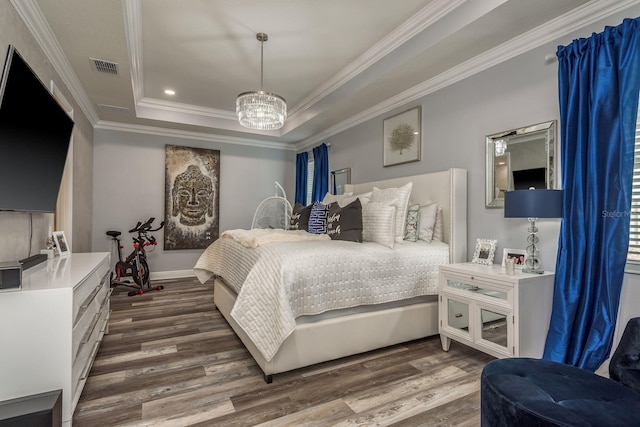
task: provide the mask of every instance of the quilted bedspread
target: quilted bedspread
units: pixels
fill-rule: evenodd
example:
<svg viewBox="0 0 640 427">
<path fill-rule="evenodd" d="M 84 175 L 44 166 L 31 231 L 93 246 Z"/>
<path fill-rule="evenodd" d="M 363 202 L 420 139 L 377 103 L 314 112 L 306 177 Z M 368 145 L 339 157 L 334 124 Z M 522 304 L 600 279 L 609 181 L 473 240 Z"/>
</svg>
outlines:
<svg viewBox="0 0 640 427">
<path fill-rule="evenodd" d="M 393 250 L 373 242 L 358 243 L 334 240 L 322 241 L 273 242 L 249 249 L 233 239 L 222 237 L 209 246 L 193 267 L 196 275 L 202 283 L 214 276 L 220 276 L 238 295 L 231 315 L 247 334 L 266 359 L 271 360 L 284 340 L 292 333 L 296 325 L 295 319 L 300 316 L 318 314 L 326 311 L 362 305 L 385 303 L 438 292 L 438 265 L 448 263 L 448 245 L 440 242 L 398 243 Z"/>
</svg>

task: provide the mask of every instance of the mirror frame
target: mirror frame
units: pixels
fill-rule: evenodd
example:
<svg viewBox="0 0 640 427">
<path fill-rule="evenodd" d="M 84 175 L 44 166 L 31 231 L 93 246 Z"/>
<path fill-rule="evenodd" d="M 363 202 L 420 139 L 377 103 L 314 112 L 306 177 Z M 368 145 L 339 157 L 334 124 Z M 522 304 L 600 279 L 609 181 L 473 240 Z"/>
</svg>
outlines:
<svg viewBox="0 0 640 427">
<path fill-rule="evenodd" d="M 339 183 L 342 190 L 339 194 L 342 194 L 344 191 L 344 184 L 351 184 L 351 168 L 345 168 L 337 170 L 331 171 L 331 187 L 330 189 L 331 193 L 336 193 L 338 192 L 333 190 L 336 189 Z"/>
<path fill-rule="evenodd" d="M 556 182 L 557 157 L 556 136 L 556 119 L 546 122 L 507 131 L 501 132 L 486 136 L 486 171 L 485 202 L 486 208 L 504 208 L 504 199 L 497 198 L 495 192 L 495 142 L 501 139 L 519 137 L 525 137 L 529 135 L 542 133 L 546 133 L 545 147 L 547 155 L 546 160 L 545 175 L 546 189 L 554 189 Z"/>
</svg>

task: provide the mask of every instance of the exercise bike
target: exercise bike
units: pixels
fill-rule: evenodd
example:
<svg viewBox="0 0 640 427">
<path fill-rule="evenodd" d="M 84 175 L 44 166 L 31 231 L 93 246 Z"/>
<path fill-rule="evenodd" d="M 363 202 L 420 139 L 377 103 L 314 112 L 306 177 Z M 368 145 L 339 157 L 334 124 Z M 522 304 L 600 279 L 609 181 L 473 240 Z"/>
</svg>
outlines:
<svg viewBox="0 0 640 427">
<path fill-rule="evenodd" d="M 161 285 L 152 287 L 149 279 L 150 275 L 145 248 L 148 246 L 156 246 L 158 241 L 148 233 L 160 230 L 164 225 L 164 221 L 154 230 L 151 225 L 156 218 L 152 217 L 144 223 L 140 222 L 128 233 L 137 233 L 137 236 L 132 237 L 133 241 L 133 250 L 124 260 L 122 253 L 123 245 L 121 245 L 119 236 L 123 233 L 119 231 L 107 231 L 106 235 L 112 239 L 117 248 L 118 258 L 114 270 L 111 274 L 110 281 L 111 287 L 124 286 L 133 289 L 128 293 L 129 297 L 137 294 L 141 295 L 151 290 L 161 290 L 165 287 Z M 126 277 L 131 277 L 134 282 L 122 279 Z"/>
</svg>

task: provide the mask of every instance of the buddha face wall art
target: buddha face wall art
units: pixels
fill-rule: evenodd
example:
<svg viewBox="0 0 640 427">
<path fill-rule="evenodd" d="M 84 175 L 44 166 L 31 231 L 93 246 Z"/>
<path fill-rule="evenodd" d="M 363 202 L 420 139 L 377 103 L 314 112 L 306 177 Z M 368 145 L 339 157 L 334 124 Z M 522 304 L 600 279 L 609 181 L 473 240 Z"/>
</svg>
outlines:
<svg viewBox="0 0 640 427">
<path fill-rule="evenodd" d="M 166 145 L 165 150 L 166 157 L 165 162 L 166 167 L 165 176 L 165 221 L 164 250 L 185 249 L 204 249 L 219 237 L 219 196 L 220 154 L 219 150 L 214 150 Z"/>
</svg>

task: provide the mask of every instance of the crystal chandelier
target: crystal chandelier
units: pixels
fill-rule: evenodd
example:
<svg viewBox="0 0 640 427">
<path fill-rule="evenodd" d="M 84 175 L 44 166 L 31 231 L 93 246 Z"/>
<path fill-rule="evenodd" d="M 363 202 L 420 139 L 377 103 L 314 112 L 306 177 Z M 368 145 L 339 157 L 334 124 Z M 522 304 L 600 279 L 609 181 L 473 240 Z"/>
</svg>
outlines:
<svg viewBox="0 0 640 427">
<path fill-rule="evenodd" d="M 268 35 L 264 33 L 258 33 L 256 36 L 261 45 L 261 76 L 260 91 L 245 92 L 238 95 L 236 102 L 236 112 L 241 125 L 248 128 L 260 130 L 276 130 L 282 127 L 287 116 L 287 107 L 285 99 L 278 95 L 273 93 L 265 92 L 262 90 L 263 82 L 263 45 L 268 39 Z"/>
</svg>

